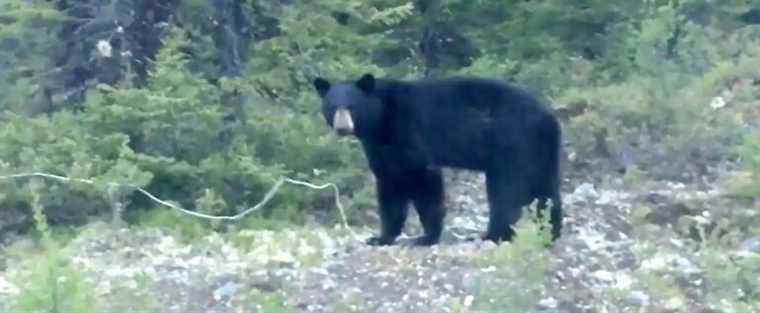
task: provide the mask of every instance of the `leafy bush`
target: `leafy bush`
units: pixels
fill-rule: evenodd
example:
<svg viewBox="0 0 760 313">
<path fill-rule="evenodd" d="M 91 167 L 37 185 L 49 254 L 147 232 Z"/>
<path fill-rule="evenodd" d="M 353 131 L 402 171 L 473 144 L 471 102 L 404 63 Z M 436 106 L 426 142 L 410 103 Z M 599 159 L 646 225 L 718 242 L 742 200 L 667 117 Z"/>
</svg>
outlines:
<svg viewBox="0 0 760 313">
<path fill-rule="evenodd" d="M 258 202 L 280 176 L 286 175 L 318 182 L 333 181 L 345 186 L 344 191 L 349 194 L 361 188 L 364 181 L 362 171 L 352 169 L 362 159 L 354 143 L 341 143 L 327 133 L 320 116 L 297 114 L 290 108 L 278 107 L 265 102 L 245 102 L 241 108 L 226 106 L 225 100 L 242 85 L 234 80 L 224 81 L 222 88 L 216 87 L 188 70 L 188 56 L 180 51 L 188 39 L 176 30 L 159 53 L 146 88 L 101 85 L 90 93 L 84 114 L 60 112 L 47 117 L 27 118 L 9 113 L 4 117 L 7 126 L 0 131 L 0 142 L 3 173 L 44 172 L 67 176 L 93 179 L 97 185 L 52 183 L 40 202 L 51 212 L 48 216 L 58 222 L 82 220 L 73 218 L 100 212 L 116 202 L 146 208 L 156 205 L 128 188 L 112 190 L 106 182 L 117 182 L 144 188 L 165 199 L 177 201 L 186 208 L 197 208 L 209 214 L 234 214 Z M 285 186 L 260 214 L 296 222 L 303 221 L 302 209 L 315 200 L 326 197 L 323 193 Z M 4 202 L 25 206 L 26 192 L 13 181 L 2 198 Z M 299 97 L 299 103 L 316 102 L 313 95 Z"/>
<path fill-rule="evenodd" d="M 176 31 L 159 53 L 147 88 L 143 89 L 103 87 L 90 97 L 87 111 L 91 128 L 102 133 L 126 133 L 135 152 L 130 161 L 155 176 L 148 189 L 168 199 L 176 199 L 186 207 L 201 205 L 204 213 L 232 215 L 258 202 L 280 176 L 285 175 L 318 181 L 322 178 L 338 181 L 360 177 L 358 172 L 344 172 L 348 164 L 355 164 L 359 159 L 357 153 L 334 143 L 335 139 L 326 135 L 323 123 L 318 116 L 295 115 L 289 108 L 276 107 L 264 102 L 245 103 L 239 108 L 226 106 L 224 99 L 242 88 L 240 82 L 223 80 L 221 88 L 217 88 L 189 71 L 187 56 L 179 52 L 187 40 Z M 292 188 L 282 188 L 280 192 L 264 210 L 264 215 L 296 222 L 302 221 L 301 210 L 319 194 L 315 192 L 306 192 Z"/>
<path fill-rule="evenodd" d="M 689 4 L 663 6 L 649 11 L 639 26 L 632 29 L 618 49 L 619 55 L 610 57 L 625 59 L 614 61 L 630 69 L 630 73 L 607 80 L 593 80 L 595 85 L 568 88 L 556 97 L 556 101 L 579 112 L 566 125 L 568 141 L 574 143 L 572 148 L 586 158 L 599 152 L 599 137 L 604 139 L 605 148 L 618 152 L 626 146 L 638 147 L 640 167 L 662 176 L 668 171 L 681 175 L 683 166 L 696 166 L 705 160 L 730 160 L 736 158 L 732 147 L 740 142 L 752 117 L 738 112 L 752 112 L 754 104 L 753 98 L 759 90 L 753 82 L 758 78 L 757 73 L 746 70 L 758 65 L 757 47 L 759 33 L 756 28 L 724 31 L 717 20 L 699 24 L 694 21 Z M 674 169 L 663 169 L 662 158 L 671 158 Z M 714 45 L 715 41 L 722 41 L 723 45 Z"/>
<path fill-rule="evenodd" d="M 0 171 L 5 174 L 44 172 L 78 178 L 92 179 L 97 182 L 115 182 L 126 183 L 142 186 L 151 179 L 150 174 L 140 170 L 123 157 L 134 153 L 126 145 L 128 138 L 121 134 L 104 134 L 97 136 L 91 133 L 84 124 L 81 117 L 67 112 L 62 112 L 48 117 L 27 118 L 8 113 L 3 118 L 5 127 L 0 130 Z M 110 208 L 107 196 L 109 190 L 105 183 L 92 185 L 80 183 L 71 183 L 49 182 L 46 192 L 40 192 L 40 204 L 47 209 L 46 216 L 54 223 L 82 223 L 88 215 L 101 213 Z M 30 211 L 30 194 L 24 187 L 24 181 L 19 179 L 14 181 L 4 181 L 0 199 L 5 206 L 22 207 Z"/>
</svg>

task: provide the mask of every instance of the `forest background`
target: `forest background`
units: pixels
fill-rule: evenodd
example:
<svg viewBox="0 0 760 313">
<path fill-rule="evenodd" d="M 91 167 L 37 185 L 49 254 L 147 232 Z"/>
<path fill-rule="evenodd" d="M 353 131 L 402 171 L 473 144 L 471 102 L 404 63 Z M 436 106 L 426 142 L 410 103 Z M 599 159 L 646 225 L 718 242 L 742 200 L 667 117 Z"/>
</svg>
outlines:
<svg viewBox="0 0 760 313">
<path fill-rule="evenodd" d="M 34 179 L 0 181 L 0 237 L 20 233 L 42 238 L 53 232 L 50 246 L 64 246 L 85 225 L 99 219 L 114 219 L 135 227 L 164 227 L 184 238 L 200 238 L 212 232 L 233 233 L 243 230 L 274 230 L 340 223 L 331 193 L 292 187 L 282 188 L 269 204 L 239 222 L 225 223 L 192 218 L 159 206 L 131 188 L 111 188 L 108 182 L 134 185 L 191 210 L 214 215 L 233 215 L 260 201 L 280 177 L 286 176 L 319 184 L 330 182 L 340 186 L 350 225 L 374 224 L 374 185 L 357 141 L 333 137 L 319 113 L 320 102 L 310 83 L 317 75 L 339 80 L 355 79 L 365 73 L 402 79 L 472 75 L 503 79 L 532 91 L 554 109 L 564 124 L 566 191 L 572 192 L 582 179 L 603 185 L 616 176 L 630 184 L 650 180 L 667 180 L 689 185 L 718 186 L 742 209 L 712 208 L 708 231 L 737 243 L 760 235 L 757 201 L 760 190 L 760 1 L 656 0 L 511 1 L 463 0 L 280 0 L 89 0 L 67 1 L 0 0 L 0 175 L 41 172 L 96 181 L 95 185 Z M 760 301 L 760 281 L 749 282 L 752 301 Z M 681 234 L 688 239 L 696 230 L 687 227 Z M 745 293 L 734 301 L 750 301 Z M 750 269 L 760 268 L 757 259 Z"/>
</svg>

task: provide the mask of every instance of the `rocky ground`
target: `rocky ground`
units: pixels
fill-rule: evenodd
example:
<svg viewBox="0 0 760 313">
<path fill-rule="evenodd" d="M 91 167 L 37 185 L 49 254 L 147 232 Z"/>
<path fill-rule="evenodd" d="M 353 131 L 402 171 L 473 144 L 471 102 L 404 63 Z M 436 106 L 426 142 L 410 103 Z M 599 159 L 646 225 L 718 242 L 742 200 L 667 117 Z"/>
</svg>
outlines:
<svg viewBox="0 0 760 313">
<path fill-rule="evenodd" d="M 404 244 L 408 238 L 402 238 L 399 245 L 379 248 L 366 246 L 340 227 L 332 229 L 317 226 L 283 231 L 243 231 L 233 237 L 211 236 L 187 243 L 158 230 L 117 228 L 104 224 L 92 224 L 70 243 L 71 260 L 93 285 L 104 312 L 487 312 L 726 312 L 708 296 L 712 282 L 692 236 L 703 225 L 713 225 L 710 207 L 734 205 L 732 200 L 722 197 L 719 189 L 708 184 L 697 186 L 665 181 L 624 182 L 620 177 L 603 177 L 595 183 L 571 176 L 564 199 L 567 216 L 563 236 L 551 249 L 529 242 L 532 237 L 524 226 L 517 243 L 497 246 L 489 242 L 467 241 L 463 237 L 475 236 L 486 227 L 487 213 L 483 176 L 467 172 L 446 172 L 449 181 L 447 229 L 441 244 L 430 248 L 414 248 Z M 18 293 L 19 288 L 10 276 L 19 260 L 7 257 L 0 273 L 0 303 Z M 745 257 L 757 257 L 760 253 L 760 238 L 746 238 L 730 250 Z M 411 237 L 420 231 L 416 216 L 410 216 L 406 236 Z M 372 227 L 354 229 L 361 238 L 369 236 Z M 13 246 L 24 246 L 24 240 L 17 240 Z M 753 272 L 747 277 L 760 277 L 760 272 Z M 684 225 L 692 231 L 678 230 Z"/>
</svg>

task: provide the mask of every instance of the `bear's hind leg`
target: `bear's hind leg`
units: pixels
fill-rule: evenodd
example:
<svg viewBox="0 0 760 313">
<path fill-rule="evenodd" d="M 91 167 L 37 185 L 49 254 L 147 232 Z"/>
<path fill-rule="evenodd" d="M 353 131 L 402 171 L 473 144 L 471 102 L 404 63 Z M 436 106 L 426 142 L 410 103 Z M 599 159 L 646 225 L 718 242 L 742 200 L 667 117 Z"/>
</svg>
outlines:
<svg viewBox="0 0 760 313">
<path fill-rule="evenodd" d="M 561 196 L 558 187 L 553 187 L 554 190 L 547 193 L 541 193 L 538 197 L 537 212 L 537 218 L 543 220 L 545 211 L 548 206 L 548 202 L 551 201 L 551 206 L 550 211 L 549 222 L 551 226 L 551 233 L 552 241 L 556 241 L 561 235 L 562 221 L 563 218 L 562 213 L 562 209 Z M 544 230 L 544 222 L 539 226 L 542 231 Z"/>
<path fill-rule="evenodd" d="M 511 241 L 515 235 L 515 231 L 512 227 L 520 218 L 522 214 L 522 206 L 526 205 L 526 188 L 517 177 L 513 173 L 489 171 L 486 175 L 486 180 L 489 209 L 489 221 L 487 231 L 483 238 L 485 240 L 490 240 L 497 243 L 503 241 Z"/>
</svg>

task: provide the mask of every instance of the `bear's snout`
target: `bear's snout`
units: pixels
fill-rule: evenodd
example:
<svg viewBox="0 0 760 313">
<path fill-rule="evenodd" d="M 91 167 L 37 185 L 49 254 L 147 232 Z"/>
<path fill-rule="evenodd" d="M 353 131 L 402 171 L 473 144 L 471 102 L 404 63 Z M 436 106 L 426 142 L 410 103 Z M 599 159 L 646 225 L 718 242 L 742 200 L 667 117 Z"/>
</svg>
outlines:
<svg viewBox="0 0 760 313">
<path fill-rule="evenodd" d="M 354 124 L 350 113 L 348 109 L 343 108 L 336 110 L 333 119 L 333 127 L 338 135 L 343 136 L 353 134 L 354 130 Z"/>
</svg>

